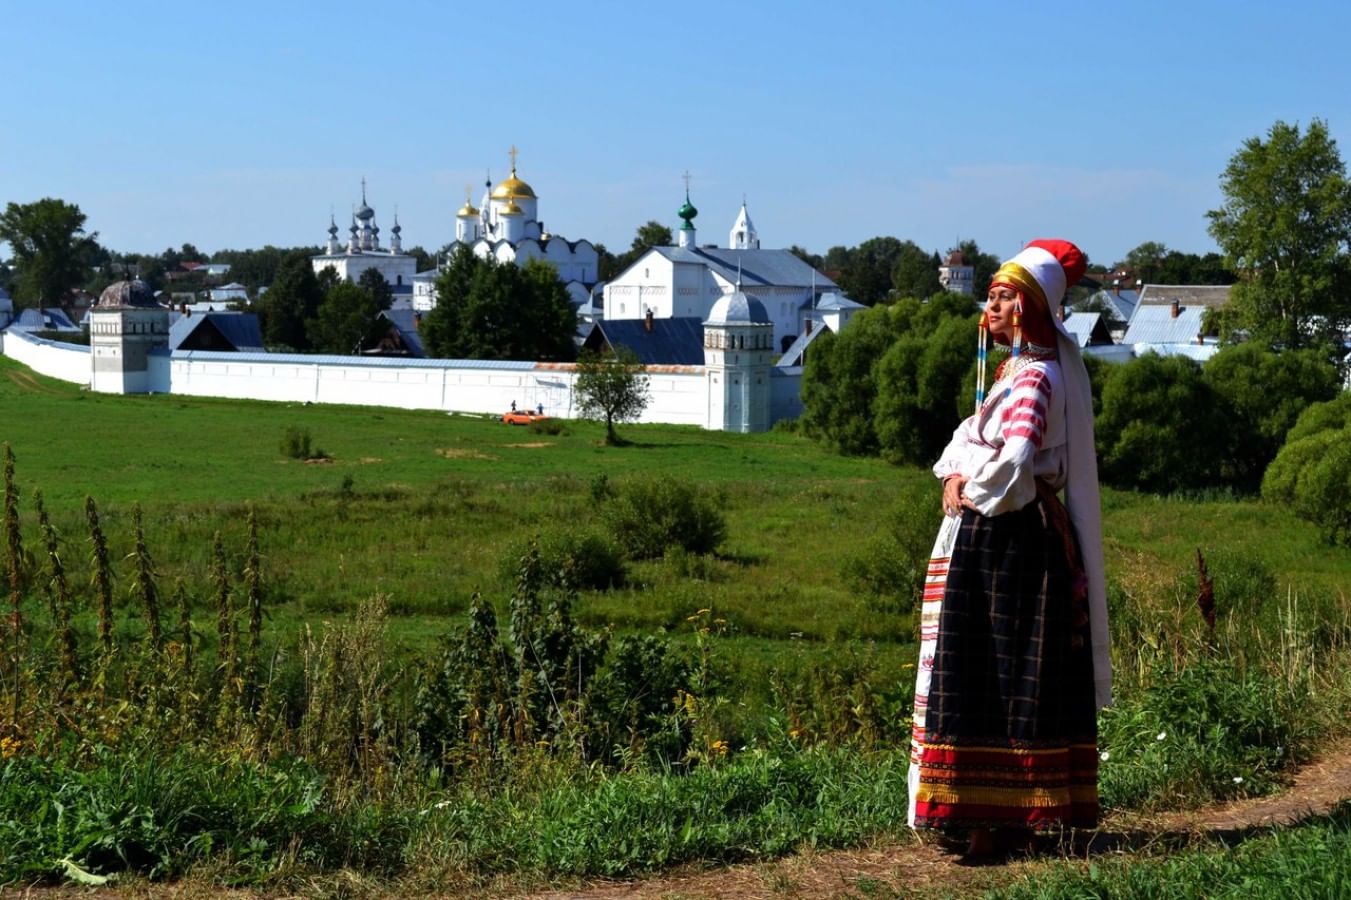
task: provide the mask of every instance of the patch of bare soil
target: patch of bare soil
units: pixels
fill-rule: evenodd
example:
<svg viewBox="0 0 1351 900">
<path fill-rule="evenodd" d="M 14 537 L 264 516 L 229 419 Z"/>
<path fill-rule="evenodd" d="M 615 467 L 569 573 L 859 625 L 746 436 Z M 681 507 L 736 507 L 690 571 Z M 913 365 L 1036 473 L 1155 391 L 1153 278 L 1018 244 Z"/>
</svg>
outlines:
<svg viewBox="0 0 1351 900">
<path fill-rule="evenodd" d="M 437 454 L 447 459 L 470 459 L 491 461 L 499 459 L 497 457 L 477 450 L 466 448 L 440 448 L 436 450 Z"/>
<path fill-rule="evenodd" d="M 51 396 L 51 395 L 60 396 L 62 392 L 53 388 L 43 385 L 36 380 L 31 373 L 24 371 L 11 371 L 6 374 L 15 385 L 24 390 Z"/>
<path fill-rule="evenodd" d="M 503 445 L 504 447 L 515 448 L 520 448 L 535 449 L 548 447 L 552 445 L 547 442 L 526 442 L 522 443 L 511 443 Z"/>
</svg>

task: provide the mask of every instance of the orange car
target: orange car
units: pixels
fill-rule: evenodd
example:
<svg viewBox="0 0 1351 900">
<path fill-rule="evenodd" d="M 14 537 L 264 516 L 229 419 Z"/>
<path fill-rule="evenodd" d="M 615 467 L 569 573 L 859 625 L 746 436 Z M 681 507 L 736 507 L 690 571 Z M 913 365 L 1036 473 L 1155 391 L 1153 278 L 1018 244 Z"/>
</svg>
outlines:
<svg viewBox="0 0 1351 900">
<path fill-rule="evenodd" d="M 523 410 L 524 411 L 508 411 L 502 415 L 501 420 L 504 424 L 515 425 L 528 425 L 536 421 L 548 419 L 549 417 L 545 415 Z"/>
</svg>

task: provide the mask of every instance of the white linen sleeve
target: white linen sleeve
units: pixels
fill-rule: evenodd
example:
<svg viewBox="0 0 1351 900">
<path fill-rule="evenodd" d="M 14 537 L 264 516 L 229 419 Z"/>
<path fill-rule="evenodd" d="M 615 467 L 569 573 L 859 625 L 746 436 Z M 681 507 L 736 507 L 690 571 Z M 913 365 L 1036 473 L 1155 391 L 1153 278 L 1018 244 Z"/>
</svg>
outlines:
<svg viewBox="0 0 1351 900">
<path fill-rule="evenodd" d="M 942 480 L 952 475 L 963 474 L 963 467 L 969 455 L 967 451 L 969 441 L 967 430 L 970 418 L 959 425 L 954 431 L 952 438 L 933 467 L 932 471 L 937 478 Z"/>
<path fill-rule="evenodd" d="M 1020 509 L 1035 498 L 1036 492 L 1033 465 L 1035 456 L 1041 445 L 1047 425 L 1047 416 L 1051 399 L 1051 384 L 1045 373 L 1031 366 L 1017 375 L 1010 388 L 1009 396 L 1000 404 L 999 425 L 1003 443 L 994 457 L 977 471 L 965 485 L 964 493 L 979 513 L 990 516 Z"/>
</svg>

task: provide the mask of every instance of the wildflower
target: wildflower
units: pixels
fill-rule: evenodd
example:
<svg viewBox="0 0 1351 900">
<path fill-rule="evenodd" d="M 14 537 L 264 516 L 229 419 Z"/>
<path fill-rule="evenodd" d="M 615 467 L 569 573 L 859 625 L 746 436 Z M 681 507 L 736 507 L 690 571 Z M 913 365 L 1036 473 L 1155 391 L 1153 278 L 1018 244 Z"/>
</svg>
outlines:
<svg viewBox="0 0 1351 900">
<path fill-rule="evenodd" d="M 900 667 L 904 670 L 907 670 L 915 668 L 915 663 L 905 663 Z"/>
<path fill-rule="evenodd" d="M 1156 740 L 1161 742 L 1167 737 L 1167 733 L 1164 731 L 1160 731 L 1156 737 Z"/>
<path fill-rule="evenodd" d="M 10 737 L 0 738 L 0 759 L 8 759 L 16 755 L 19 751 L 21 747 L 21 742 L 14 738 Z"/>
<path fill-rule="evenodd" d="M 1234 784 L 1239 785 L 1237 784 L 1242 784 L 1244 780 L 1242 776 L 1234 776 L 1232 780 Z"/>
<path fill-rule="evenodd" d="M 1100 754 L 1100 760 L 1104 762 L 1108 761 L 1110 758 L 1110 751 L 1102 751 Z"/>
<path fill-rule="evenodd" d="M 796 728 L 791 728 L 788 733 L 791 738 L 797 738 L 800 734 L 800 730 Z"/>
<path fill-rule="evenodd" d="M 1284 753 L 1284 749 L 1283 745 L 1277 745 L 1276 752 L 1277 756 L 1282 756 Z"/>
<path fill-rule="evenodd" d="M 720 740 L 714 740 L 711 745 L 711 750 L 721 756 L 724 756 L 728 753 L 729 747 L 726 741 Z"/>
<path fill-rule="evenodd" d="M 698 610 L 696 615 L 701 616 L 709 614 L 711 612 L 711 608 L 705 608 Z"/>
</svg>

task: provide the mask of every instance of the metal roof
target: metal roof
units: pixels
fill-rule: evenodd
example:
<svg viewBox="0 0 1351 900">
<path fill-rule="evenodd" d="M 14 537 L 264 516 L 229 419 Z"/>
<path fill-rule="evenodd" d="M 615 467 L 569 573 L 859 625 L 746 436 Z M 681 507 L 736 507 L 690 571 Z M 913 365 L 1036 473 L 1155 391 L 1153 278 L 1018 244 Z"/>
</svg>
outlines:
<svg viewBox="0 0 1351 900">
<path fill-rule="evenodd" d="M 1146 284 L 1139 293 L 1139 305 L 1169 305 L 1175 300 L 1185 306 L 1220 307 L 1228 303 L 1231 285 L 1170 285 Z"/>
<path fill-rule="evenodd" d="M 1123 323 L 1129 322 L 1139 302 L 1139 293 L 1132 290 L 1123 290 L 1116 292 L 1109 290 L 1100 290 L 1089 297 L 1085 304 L 1096 301 L 1109 305 Z"/>
<path fill-rule="evenodd" d="M 175 351 L 201 328 L 213 329 L 223 339 L 232 345 L 236 352 L 257 353 L 264 352 L 262 337 L 257 316 L 251 313 L 210 312 L 196 315 L 180 315 L 171 324 L 169 332 L 169 347 Z"/>
<path fill-rule="evenodd" d="M 819 311 L 831 311 L 853 309 L 865 309 L 865 305 L 852 300 L 842 293 L 837 291 L 829 291 L 821 294 L 820 298 L 815 307 Z"/>
<path fill-rule="evenodd" d="M 213 362 L 246 362 L 279 365 L 332 365 L 386 368 L 418 368 L 441 369 L 463 368 L 480 369 L 497 369 L 513 371 L 528 371 L 537 368 L 537 363 L 529 361 L 462 360 L 373 357 L 315 354 L 273 353 L 237 353 L 210 351 L 178 351 L 172 353 L 173 358 L 190 361 Z"/>
<path fill-rule="evenodd" d="M 800 366 L 804 364 L 804 355 L 806 348 L 822 334 L 831 331 L 828 327 L 820 323 L 816 323 L 810 332 L 799 334 L 775 365 L 781 367 Z"/>
<path fill-rule="evenodd" d="M 1072 312 L 1063 321 L 1063 325 L 1068 332 L 1075 337 L 1078 345 L 1081 349 L 1093 344 L 1102 344 L 1111 343 L 1111 337 L 1101 314 L 1097 312 Z"/>
<path fill-rule="evenodd" d="M 381 312 L 380 316 L 391 322 L 398 330 L 405 345 L 413 356 L 423 359 L 426 355 L 418 329 L 420 322 L 420 315 L 410 308 L 393 308 Z"/>
<path fill-rule="evenodd" d="M 830 289 L 838 287 L 833 281 L 787 250 L 660 247 L 654 247 L 654 251 L 674 262 L 706 265 L 726 281 L 735 283 L 739 274 L 743 285 L 810 287 L 814 284 L 819 288 Z"/>
<path fill-rule="evenodd" d="M 1142 303 L 1136 310 L 1121 342 L 1125 344 L 1194 344 L 1202 331 L 1202 318 L 1206 307 L 1198 306 L 1180 306 L 1177 317 L 1173 317 L 1171 305 L 1147 305 Z"/>
<path fill-rule="evenodd" d="M 17 330 L 31 330 L 80 331 L 79 326 L 72 322 L 63 310 L 53 307 L 51 308 L 31 308 L 22 310 L 15 319 L 11 327 Z"/>
<path fill-rule="evenodd" d="M 596 349 L 602 341 L 613 349 L 623 345 L 633 351 L 644 365 L 702 366 L 704 362 L 703 343 L 703 323 L 699 317 L 679 317 L 675 318 L 655 318 L 651 320 L 652 331 L 648 331 L 646 319 L 600 320 L 595 323 L 595 329 L 588 335 L 586 345 Z"/>
</svg>

